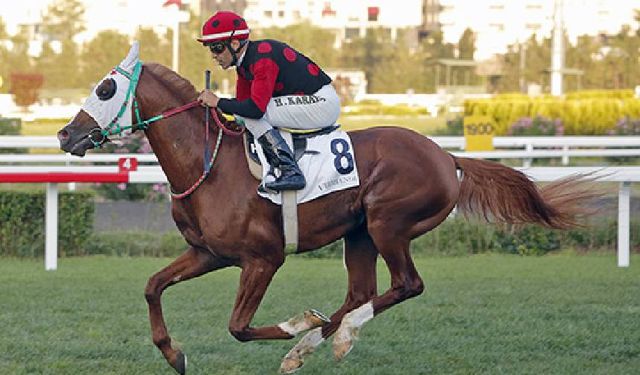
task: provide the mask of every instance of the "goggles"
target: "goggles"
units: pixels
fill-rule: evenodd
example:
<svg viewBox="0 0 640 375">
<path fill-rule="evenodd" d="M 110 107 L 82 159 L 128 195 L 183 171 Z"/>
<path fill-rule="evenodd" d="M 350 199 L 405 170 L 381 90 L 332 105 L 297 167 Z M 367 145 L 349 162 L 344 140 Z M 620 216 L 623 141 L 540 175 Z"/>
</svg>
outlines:
<svg viewBox="0 0 640 375">
<path fill-rule="evenodd" d="M 218 55 L 224 52 L 226 48 L 225 44 L 222 42 L 217 42 L 213 43 L 208 45 L 208 46 L 211 52 L 217 55 Z"/>
</svg>

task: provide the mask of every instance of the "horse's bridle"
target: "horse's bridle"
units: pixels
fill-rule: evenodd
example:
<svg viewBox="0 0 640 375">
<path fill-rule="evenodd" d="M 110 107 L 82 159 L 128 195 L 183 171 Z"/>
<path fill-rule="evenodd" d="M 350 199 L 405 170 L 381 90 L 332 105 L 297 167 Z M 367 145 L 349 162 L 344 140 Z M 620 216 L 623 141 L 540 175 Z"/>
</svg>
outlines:
<svg viewBox="0 0 640 375">
<path fill-rule="evenodd" d="M 125 99 L 120 109 L 112 121 L 104 128 L 95 128 L 91 130 L 87 136 L 95 148 L 99 148 L 108 141 L 108 135 L 119 135 L 130 128 L 132 131 L 141 130 L 146 130 L 151 123 L 155 122 L 201 105 L 198 101 L 193 101 L 180 107 L 174 108 L 145 120 L 141 117 L 138 103 L 135 93 L 139 80 L 142 69 L 142 61 L 137 61 L 131 74 L 118 66 L 114 70 L 130 80 Z M 171 194 L 174 199 L 182 199 L 190 195 L 208 176 L 218 153 L 222 138 L 223 133 L 231 135 L 240 135 L 244 132 L 244 128 L 237 132 L 228 129 L 222 124 L 215 111 L 212 114 L 217 125 L 220 129 L 214 150 L 208 163 L 205 164 L 203 173 L 193 186 L 182 193 L 175 193 L 171 187 Z M 133 103 L 133 107 L 137 122 L 131 125 L 124 126 L 119 123 L 127 108 L 130 98 Z M 206 129 L 207 135 L 209 131 L 208 116 L 207 115 Z M 95 136 L 101 137 L 96 140 Z"/>
<path fill-rule="evenodd" d="M 107 142 L 109 135 L 119 135 L 128 129 L 134 131 L 140 129 L 145 130 L 150 123 L 158 120 L 162 118 L 157 116 L 151 118 L 147 120 L 142 120 L 139 110 L 138 102 L 135 93 L 142 68 L 142 61 L 137 61 L 131 74 L 118 66 L 114 67 L 114 71 L 121 74 L 130 81 L 127 91 L 125 99 L 114 119 L 104 128 L 91 130 L 87 136 L 95 148 L 101 148 L 102 145 Z M 128 126 L 123 126 L 119 123 L 127 108 L 130 98 L 133 102 L 133 106 L 136 117 L 136 123 Z M 96 135 L 100 137 L 96 139 Z"/>
</svg>

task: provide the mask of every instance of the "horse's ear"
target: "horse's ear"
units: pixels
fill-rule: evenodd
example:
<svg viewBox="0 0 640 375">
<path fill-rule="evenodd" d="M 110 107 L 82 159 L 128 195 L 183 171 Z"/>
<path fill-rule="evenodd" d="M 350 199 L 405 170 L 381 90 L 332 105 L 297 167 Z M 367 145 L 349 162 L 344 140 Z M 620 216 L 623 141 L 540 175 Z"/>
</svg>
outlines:
<svg viewBox="0 0 640 375">
<path fill-rule="evenodd" d="M 124 69 L 130 71 L 132 71 L 134 66 L 138 62 L 139 58 L 139 45 L 138 41 L 134 41 L 126 58 L 121 62 L 120 66 Z"/>
</svg>

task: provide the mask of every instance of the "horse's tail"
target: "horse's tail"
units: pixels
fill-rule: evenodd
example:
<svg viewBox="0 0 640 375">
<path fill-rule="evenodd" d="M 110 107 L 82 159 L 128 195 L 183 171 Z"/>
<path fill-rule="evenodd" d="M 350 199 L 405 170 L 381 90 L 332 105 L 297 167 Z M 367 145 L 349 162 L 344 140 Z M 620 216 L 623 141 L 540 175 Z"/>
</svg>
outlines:
<svg viewBox="0 0 640 375">
<path fill-rule="evenodd" d="M 495 221 L 515 224 L 534 223 L 557 229 L 565 229 L 577 226 L 580 218 L 593 213 L 587 202 L 603 194 L 594 188 L 592 183 L 594 179 L 579 175 L 573 176 L 547 184 L 539 189 L 524 173 L 496 162 L 486 160 L 454 157 L 457 168 L 462 171 L 462 179 L 458 201 L 458 208 L 465 214 L 475 214 L 491 222 Z"/>
</svg>

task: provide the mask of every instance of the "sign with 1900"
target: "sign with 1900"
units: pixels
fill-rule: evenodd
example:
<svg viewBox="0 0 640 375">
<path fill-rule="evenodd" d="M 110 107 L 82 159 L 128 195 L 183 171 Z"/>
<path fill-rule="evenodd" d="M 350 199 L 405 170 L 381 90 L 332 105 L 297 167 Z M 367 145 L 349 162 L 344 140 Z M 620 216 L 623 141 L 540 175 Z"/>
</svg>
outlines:
<svg viewBox="0 0 640 375">
<path fill-rule="evenodd" d="M 465 116 L 463 124 L 464 128 L 465 146 L 465 151 L 490 151 L 494 149 L 493 144 L 493 137 L 495 133 L 495 122 L 490 116 Z"/>
</svg>

